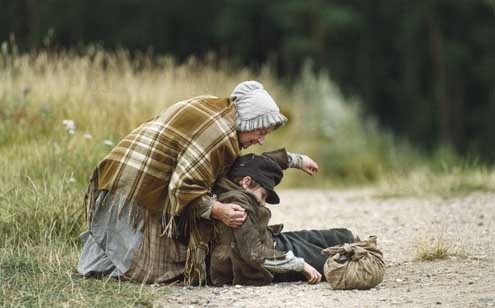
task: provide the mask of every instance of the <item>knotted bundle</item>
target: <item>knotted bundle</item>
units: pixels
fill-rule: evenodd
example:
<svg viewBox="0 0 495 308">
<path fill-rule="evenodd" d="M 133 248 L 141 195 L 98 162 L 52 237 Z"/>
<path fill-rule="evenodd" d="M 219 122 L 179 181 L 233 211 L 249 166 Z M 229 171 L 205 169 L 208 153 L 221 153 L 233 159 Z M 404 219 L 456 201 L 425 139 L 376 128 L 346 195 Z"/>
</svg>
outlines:
<svg viewBox="0 0 495 308">
<path fill-rule="evenodd" d="M 382 252 L 377 249 L 376 236 L 370 236 L 369 239 L 354 243 L 335 246 L 322 250 L 322 254 L 329 255 L 324 267 L 324 272 L 326 279 L 331 285 L 333 289 L 369 289 L 374 287 L 383 281 L 384 274 L 385 270 Z"/>
</svg>

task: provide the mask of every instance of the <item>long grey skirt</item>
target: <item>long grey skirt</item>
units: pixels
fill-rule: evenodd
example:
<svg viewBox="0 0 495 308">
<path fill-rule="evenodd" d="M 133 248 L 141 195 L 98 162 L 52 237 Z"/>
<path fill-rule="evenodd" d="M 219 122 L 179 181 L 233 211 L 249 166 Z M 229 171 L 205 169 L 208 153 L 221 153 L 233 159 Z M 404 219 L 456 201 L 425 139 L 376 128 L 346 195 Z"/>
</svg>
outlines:
<svg viewBox="0 0 495 308">
<path fill-rule="evenodd" d="M 77 269 L 80 274 L 87 276 L 103 276 L 120 277 L 146 283 L 157 283 L 171 280 L 183 274 L 186 252 L 186 247 L 176 240 L 161 236 L 161 219 L 149 218 L 145 223 L 143 219 L 136 224 L 131 214 L 131 206 L 125 205 L 121 198 L 107 191 L 98 191 L 95 195 L 95 206 L 92 212 L 88 231 L 81 233 L 80 238 L 84 244 Z M 146 217 L 146 209 L 135 208 L 133 214 L 137 217 Z"/>
</svg>

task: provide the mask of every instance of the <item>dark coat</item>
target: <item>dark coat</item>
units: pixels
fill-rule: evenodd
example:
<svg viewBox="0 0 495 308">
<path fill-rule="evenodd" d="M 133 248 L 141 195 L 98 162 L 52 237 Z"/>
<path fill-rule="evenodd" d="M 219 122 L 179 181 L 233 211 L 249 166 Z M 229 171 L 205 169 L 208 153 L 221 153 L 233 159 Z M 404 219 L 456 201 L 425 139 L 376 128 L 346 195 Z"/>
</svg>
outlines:
<svg viewBox="0 0 495 308">
<path fill-rule="evenodd" d="M 236 203 L 243 207 L 247 213 L 246 221 L 237 229 L 232 229 L 219 221 L 215 222 L 214 242 L 210 262 L 210 277 L 213 285 L 233 284 L 248 285 L 265 285 L 271 283 L 273 276 L 263 265 L 265 259 L 275 259 L 284 258 L 285 253 L 274 249 L 273 245 L 272 230 L 268 225 L 271 215 L 270 210 L 258 201 L 254 195 L 243 190 L 237 185 L 226 178 L 222 178 L 216 183 L 217 192 L 219 192 L 219 201 L 226 203 Z"/>
</svg>

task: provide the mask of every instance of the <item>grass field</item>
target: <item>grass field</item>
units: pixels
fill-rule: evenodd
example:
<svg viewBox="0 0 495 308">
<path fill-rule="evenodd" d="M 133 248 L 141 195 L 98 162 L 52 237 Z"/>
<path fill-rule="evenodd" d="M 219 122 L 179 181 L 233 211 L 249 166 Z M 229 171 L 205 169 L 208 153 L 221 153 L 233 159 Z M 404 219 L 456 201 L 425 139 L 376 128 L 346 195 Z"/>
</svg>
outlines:
<svg viewBox="0 0 495 308">
<path fill-rule="evenodd" d="M 84 55 L 39 53 L 35 55 L 18 55 L 9 46 L 3 45 L 0 60 L 0 306 L 49 306 L 56 303 L 71 306 L 117 305 L 121 306 L 150 303 L 154 289 L 110 281 L 84 280 L 73 274 L 79 251 L 77 236 L 84 228 L 84 211 L 82 203 L 87 178 L 95 166 L 120 138 L 140 123 L 177 101 L 201 94 L 227 96 L 240 80 L 259 79 L 275 98 L 291 122 L 269 137 L 266 145 L 257 151 L 285 146 L 289 151 L 307 153 L 320 163 L 321 171 L 317 177 L 300 179 L 293 170 L 288 172 L 283 187 L 311 188 L 376 186 L 384 196 L 467 193 L 476 190 L 495 190 L 494 170 L 477 162 L 461 160 L 447 149 L 439 149 L 434 155 L 426 155 L 379 128 L 372 119 L 364 118 L 357 99 L 344 99 L 326 77 L 312 75 L 308 70 L 287 87 L 288 82 L 275 79 L 267 66 L 256 74 L 247 70 L 234 70 L 226 64 L 202 64 L 193 60 L 181 65 L 166 57 L 152 61 L 144 56 L 131 58 L 127 52 L 106 53 L 96 48 L 89 48 Z"/>
</svg>

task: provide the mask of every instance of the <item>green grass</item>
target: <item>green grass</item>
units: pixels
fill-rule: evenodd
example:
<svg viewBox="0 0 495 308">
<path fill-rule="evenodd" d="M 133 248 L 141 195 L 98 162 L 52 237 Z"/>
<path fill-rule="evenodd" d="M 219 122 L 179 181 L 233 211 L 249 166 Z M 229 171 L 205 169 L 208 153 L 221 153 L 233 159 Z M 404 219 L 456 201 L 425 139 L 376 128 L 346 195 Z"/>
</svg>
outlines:
<svg viewBox="0 0 495 308">
<path fill-rule="evenodd" d="M 416 253 L 415 260 L 420 261 L 432 261 L 446 259 L 451 256 L 466 256 L 466 252 L 460 247 L 458 242 L 454 239 L 448 237 L 445 231 L 445 226 L 442 226 L 442 228 L 438 234 L 434 234 L 429 236 L 424 236 L 421 238 L 416 239 Z"/>
<path fill-rule="evenodd" d="M 19 246 L 15 248 L 1 248 L 0 253 L 0 307 L 134 307 L 138 306 L 145 307 L 151 307 L 157 291 L 150 287 L 121 282 L 115 279 L 87 279 L 74 272 L 80 248 L 74 246 L 52 244 L 48 245 L 30 246 Z"/>
<path fill-rule="evenodd" d="M 417 251 L 417 252 L 416 260 L 423 261 L 431 261 L 445 259 L 450 255 L 449 251 L 449 247 L 441 245 L 442 246 L 436 245 L 433 247 L 419 247 Z"/>
</svg>

